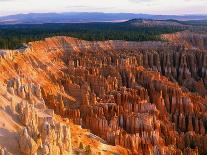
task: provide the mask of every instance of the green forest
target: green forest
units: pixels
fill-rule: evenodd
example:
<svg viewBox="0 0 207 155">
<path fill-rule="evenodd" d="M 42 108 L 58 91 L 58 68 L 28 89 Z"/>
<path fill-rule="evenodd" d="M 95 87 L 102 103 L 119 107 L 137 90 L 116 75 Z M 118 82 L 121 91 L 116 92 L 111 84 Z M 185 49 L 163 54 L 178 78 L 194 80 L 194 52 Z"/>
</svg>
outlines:
<svg viewBox="0 0 207 155">
<path fill-rule="evenodd" d="M 69 36 L 82 39 L 91 41 L 92 40 L 116 40 L 137 41 L 155 41 L 160 40 L 159 35 L 165 33 L 171 33 L 176 32 L 181 30 L 176 28 L 162 27 L 161 28 L 157 27 L 136 27 L 129 25 L 126 23 L 78 23 L 80 24 L 74 23 L 68 24 L 51 24 L 17 25 L 0 25 L 0 49 L 16 49 L 22 47 L 23 43 L 29 43 L 27 42 L 43 39 L 47 37 L 56 36 Z"/>
</svg>

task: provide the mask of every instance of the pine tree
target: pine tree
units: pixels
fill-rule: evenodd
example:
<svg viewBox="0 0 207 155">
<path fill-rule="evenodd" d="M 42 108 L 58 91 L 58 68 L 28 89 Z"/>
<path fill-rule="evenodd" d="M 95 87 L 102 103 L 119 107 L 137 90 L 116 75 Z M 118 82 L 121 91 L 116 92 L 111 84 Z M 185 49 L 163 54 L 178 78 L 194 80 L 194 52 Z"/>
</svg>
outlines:
<svg viewBox="0 0 207 155">
<path fill-rule="evenodd" d="M 87 145 L 85 149 L 85 153 L 88 155 L 90 155 L 92 153 L 90 145 Z"/>
<path fill-rule="evenodd" d="M 84 147 L 83 148 L 83 144 L 84 143 L 80 142 L 79 147 L 79 149 L 83 149 Z"/>
</svg>

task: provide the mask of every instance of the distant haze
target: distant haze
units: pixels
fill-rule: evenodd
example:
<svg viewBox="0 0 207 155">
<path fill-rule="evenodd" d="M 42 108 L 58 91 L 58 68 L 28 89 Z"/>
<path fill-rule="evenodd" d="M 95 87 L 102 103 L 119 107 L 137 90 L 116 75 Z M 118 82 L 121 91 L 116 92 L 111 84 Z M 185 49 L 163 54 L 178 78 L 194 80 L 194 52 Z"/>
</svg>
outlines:
<svg viewBox="0 0 207 155">
<path fill-rule="evenodd" d="M 53 12 L 113 12 L 122 13 L 126 12 L 131 13 L 138 13 L 157 14 L 161 15 L 165 14 L 169 14 L 173 15 L 177 14 L 181 15 L 182 14 L 207 14 L 207 0 L 0 0 L 0 16 L 22 13 L 37 13 L 42 12 L 40 13 Z"/>
<path fill-rule="evenodd" d="M 77 23 L 98 22 L 117 22 L 126 21 L 132 19 L 144 19 L 163 20 L 171 19 L 178 20 L 207 20 L 207 16 L 205 15 L 187 15 L 183 16 L 173 15 L 157 15 L 143 14 L 123 13 L 98 13 L 78 12 L 71 12 L 69 13 L 39 13 L 21 14 L 6 16 L 0 17 L 0 25 L 11 24 L 33 24 L 54 23 Z"/>
</svg>

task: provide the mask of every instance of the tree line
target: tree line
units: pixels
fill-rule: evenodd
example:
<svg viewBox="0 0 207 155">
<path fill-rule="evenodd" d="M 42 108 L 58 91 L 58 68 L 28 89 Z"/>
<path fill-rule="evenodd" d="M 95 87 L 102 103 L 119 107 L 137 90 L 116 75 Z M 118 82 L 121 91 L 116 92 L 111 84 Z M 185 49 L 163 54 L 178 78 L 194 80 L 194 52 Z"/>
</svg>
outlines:
<svg viewBox="0 0 207 155">
<path fill-rule="evenodd" d="M 165 33 L 173 33 L 181 30 L 167 27 L 166 28 L 162 27 L 163 28 L 155 27 L 137 27 L 131 26 L 126 23 L 80 23 L 78 24 L 72 23 L 68 24 L 48 24 L 26 25 L 0 25 L 0 49 L 16 49 L 22 47 L 23 44 L 32 41 L 43 39 L 47 37 L 56 36 L 68 36 L 91 41 L 97 40 L 101 41 L 106 40 L 116 40 L 137 41 L 157 41 L 162 39 L 158 35 Z"/>
</svg>

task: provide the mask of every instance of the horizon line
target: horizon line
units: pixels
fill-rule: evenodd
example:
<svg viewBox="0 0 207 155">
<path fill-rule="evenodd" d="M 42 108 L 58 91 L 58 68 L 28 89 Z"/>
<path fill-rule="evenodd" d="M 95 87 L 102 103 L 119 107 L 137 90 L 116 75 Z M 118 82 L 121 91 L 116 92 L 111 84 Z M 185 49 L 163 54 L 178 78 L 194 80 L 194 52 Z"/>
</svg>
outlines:
<svg viewBox="0 0 207 155">
<path fill-rule="evenodd" d="M 207 12 L 206 14 L 195 14 L 191 13 L 187 14 L 189 13 L 185 14 L 187 13 L 183 14 L 162 14 L 146 13 L 142 13 L 136 12 L 138 13 L 132 12 L 101 12 L 95 11 L 91 12 L 87 11 L 74 11 L 70 12 L 27 12 L 12 14 L 4 15 L 0 15 L 0 17 L 4 17 L 18 15 L 22 15 L 37 14 L 58 14 L 73 13 L 95 13 L 110 14 L 132 14 L 137 15 L 135 14 L 140 15 L 147 15 L 162 16 L 207 16 Z"/>
</svg>

